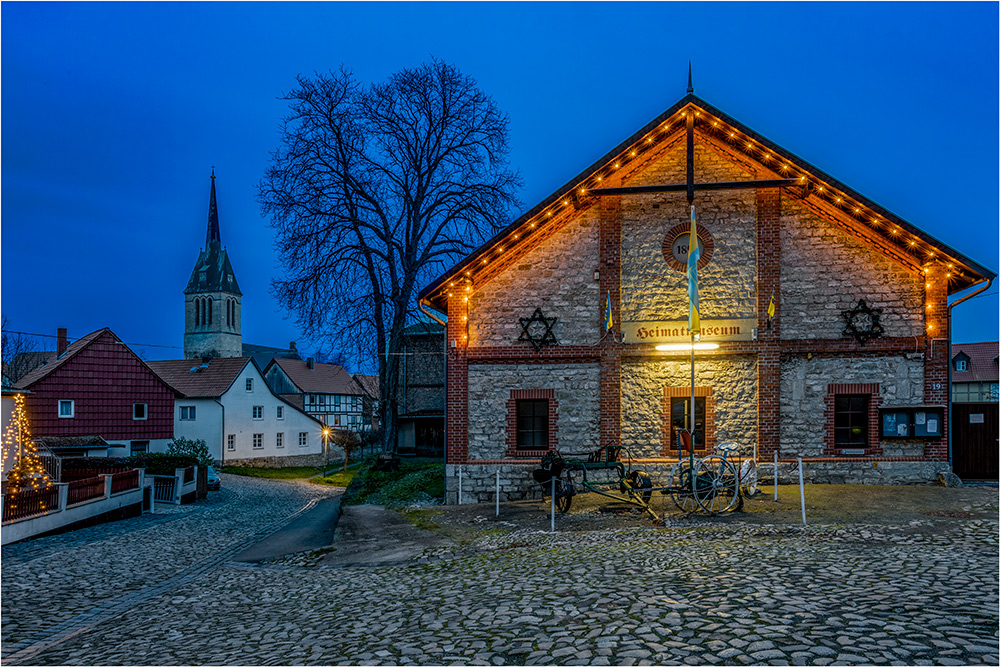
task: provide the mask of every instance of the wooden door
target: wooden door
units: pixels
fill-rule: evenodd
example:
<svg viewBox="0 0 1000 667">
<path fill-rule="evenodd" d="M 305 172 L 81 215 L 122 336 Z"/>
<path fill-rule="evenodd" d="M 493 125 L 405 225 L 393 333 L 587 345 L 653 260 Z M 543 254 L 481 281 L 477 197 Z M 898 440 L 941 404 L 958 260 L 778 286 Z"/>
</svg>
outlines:
<svg viewBox="0 0 1000 667">
<path fill-rule="evenodd" d="M 952 403 L 953 472 L 964 480 L 998 480 L 998 459 L 1000 452 L 998 441 L 1000 425 L 998 418 L 999 403 Z"/>
</svg>

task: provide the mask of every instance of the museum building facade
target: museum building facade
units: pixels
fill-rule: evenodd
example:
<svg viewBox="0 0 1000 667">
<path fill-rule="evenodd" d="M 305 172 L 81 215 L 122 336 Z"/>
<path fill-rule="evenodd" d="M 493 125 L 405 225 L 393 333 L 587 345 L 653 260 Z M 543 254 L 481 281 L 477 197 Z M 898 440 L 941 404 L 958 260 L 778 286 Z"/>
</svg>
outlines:
<svg viewBox="0 0 1000 667">
<path fill-rule="evenodd" d="M 992 281 L 994 274 L 690 93 L 425 288 L 419 296 L 421 304 L 446 315 L 447 379 L 446 449 L 448 502 L 456 502 L 460 475 L 464 502 L 493 500 L 499 470 L 502 500 L 532 497 L 538 492 L 530 474 L 547 450 L 583 457 L 603 446 L 622 444 L 636 465 L 658 477 L 677 460 L 677 430 L 688 427 L 692 389 L 690 351 L 657 350 L 666 343 L 689 343 L 686 264 L 691 224 L 685 193 L 693 196 L 701 258 L 697 267 L 703 342 L 718 342 L 718 349 L 697 352 L 694 360 L 695 454 L 710 454 L 721 441 L 737 441 L 742 455 L 766 464 L 777 458 L 783 475 L 802 457 L 807 479 L 818 482 L 881 483 L 930 481 L 949 469 L 948 418 L 949 295 Z"/>
</svg>

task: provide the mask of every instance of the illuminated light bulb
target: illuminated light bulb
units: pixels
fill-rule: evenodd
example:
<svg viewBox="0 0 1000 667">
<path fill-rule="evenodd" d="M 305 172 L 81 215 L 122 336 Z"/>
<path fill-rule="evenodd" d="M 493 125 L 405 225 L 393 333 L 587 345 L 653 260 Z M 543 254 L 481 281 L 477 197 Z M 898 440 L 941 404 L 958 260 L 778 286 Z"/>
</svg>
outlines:
<svg viewBox="0 0 1000 667">
<path fill-rule="evenodd" d="M 602 181 L 602 177 L 600 176 L 598 176 L 596 180 L 599 182 Z"/>
<path fill-rule="evenodd" d="M 652 138 L 647 138 L 647 143 L 651 143 L 652 142 Z"/>
<path fill-rule="evenodd" d="M 471 286 L 467 286 L 466 289 L 466 291 L 470 291 L 471 290 Z"/>
<path fill-rule="evenodd" d="M 484 259 L 482 260 L 482 264 L 486 264 L 488 260 Z"/>
<path fill-rule="evenodd" d="M 926 282 L 925 288 L 929 289 L 931 287 L 931 283 L 929 281 L 927 284 Z"/>
<path fill-rule="evenodd" d="M 634 150 L 632 151 L 631 152 L 631 156 L 633 156 L 633 158 L 636 154 L 636 151 Z"/>
<path fill-rule="evenodd" d="M 836 200 L 837 202 L 841 202 L 842 201 L 840 197 L 837 197 Z"/>
<path fill-rule="evenodd" d="M 789 169 L 788 165 L 783 165 L 782 168 L 783 170 L 787 170 Z"/>
<path fill-rule="evenodd" d="M 948 268 L 952 268 L 954 264 L 950 263 L 946 266 L 948 266 Z"/>
<path fill-rule="evenodd" d="M 930 257 L 934 257 L 934 253 L 932 252 L 931 252 L 927 255 Z"/>
<path fill-rule="evenodd" d="M 614 165 L 614 168 L 618 168 L 620 167 L 620 163 L 616 162 Z"/>
<path fill-rule="evenodd" d="M 586 192 L 585 188 L 580 188 L 579 192 L 582 194 L 584 194 Z"/>
<path fill-rule="evenodd" d="M 895 235 L 899 233 L 899 230 L 897 229 L 891 229 L 892 233 Z"/>
<path fill-rule="evenodd" d="M 464 297 L 464 301 L 466 302 L 468 301 L 468 297 L 466 297 L 468 296 Z"/>
<path fill-rule="evenodd" d="M 697 342 L 699 343 L 677 343 L 656 345 L 655 349 L 659 351 L 679 351 L 704 350 L 719 349 L 719 343 Z"/>
<path fill-rule="evenodd" d="M 561 203 L 563 203 L 563 205 L 568 205 L 568 200 L 565 200 Z"/>
<path fill-rule="evenodd" d="M 533 221 L 530 225 L 531 228 L 534 228 L 535 227 L 535 223 Z"/>
<path fill-rule="evenodd" d="M 467 320 L 467 316 L 462 316 L 462 320 L 465 321 Z"/>
<path fill-rule="evenodd" d="M 550 211 L 546 214 L 550 217 L 552 216 L 552 212 Z"/>
<path fill-rule="evenodd" d="M 950 278 L 951 277 L 951 273 L 946 273 L 946 278 Z"/>
<path fill-rule="evenodd" d="M 929 272 L 929 269 L 928 268 L 924 268 L 923 271 L 925 274 Z"/>
<path fill-rule="evenodd" d="M 909 243 L 910 246 L 915 246 L 916 244 L 916 242 L 911 240 Z"/>
<path fill-rule="evenodd" d="M 686 112 L 682 112 L 681 115 L 682 117 L 686 117 Z"/>
<path fill-rule="evenodd" d="M 823 185 L 822 187 L 821 185 L 818 189 L 819 192 L 822 192 L 824 189 Z"/>
<path fill-rule="evenodd" d="M 450 291 L 448 294 L 449 297 L 453 296 L 453 295 Z"/>
<path fill-rule="evenodd" d="M 456 283 L 452 282 L 451 281 L 450 286 L 454 286 L 455 284 Z"/>
<path fill-rule="evenodd" d="M 929 324 L 927 328 L 929 329 L 927 330 L 929 330 L 933 329 L 933 325 Z"/>
<path fill-rule="evenodd" d="M 513 237 L 515 240 L 518 239 L 518 235 L 516 233 Z"/>
<path fill-rule="evenodd" d="M 735 137 L 735 133 L 733 132 L 731 132 L 730 135 L 731 138 Z"/>
<path fill-rule="evenodd" d="M 498 252 L 503 252 L 503 248 L 501 247 L 499 247 Z"/>
<path fill-rule="evenodd" d="M 748 149 L 752 147 L 752 144 L 749 142 L 747 142 L 747 147 Z"/>
<path fill-rule="evenodd" d="M 770 155 L 769 154 L 765 154 L 764 159 L 770 159 Z"/>
<path fill-rule="evenodd" d="M 696 117 L 700 117 L 700 112 L 696 112 Z"/>
<path fill-rule="evenodd" d="M 718 122 L 717 121 L 713 121 L 713 126 L 718 126 Z"/>
</svg>

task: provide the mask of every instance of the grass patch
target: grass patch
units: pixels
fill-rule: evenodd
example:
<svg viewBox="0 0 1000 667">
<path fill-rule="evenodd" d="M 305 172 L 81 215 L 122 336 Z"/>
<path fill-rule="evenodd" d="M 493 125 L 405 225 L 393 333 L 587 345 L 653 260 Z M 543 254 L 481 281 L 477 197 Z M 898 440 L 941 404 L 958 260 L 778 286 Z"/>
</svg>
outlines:
<svg viewBox="0 0 1000 667">
<path fill-rule="evenodd" d="M 341 500 L 343 505 L 373 504 L 395 506 L 418 502 L 430 502 L 443 499 L 444 491 L 444 463 L 439 459 L 413 458 L 405 458 L 401 460 L 399 470 L 391 472 L 380 472 L 373 469 L 376 457 L 366 458 Z"/>
<path fill-rule="evenodd" d="M 324 472 L 325 468 L 307 466 L 297 467 L 272 468 L 238 467 L 228 466 L 221 468 L 220 472 L 231 474 L 253 477 L 275 479 L 301 479 L 315 476 Z"/>
<path fill-rule="evenodd" d="M 351 467 L 346 472 L 342 469 L 323 476 L 312 479 L 312 483 L 342 487 L 348 487 L 359 470 L 355 467 Z"/>
</svg>

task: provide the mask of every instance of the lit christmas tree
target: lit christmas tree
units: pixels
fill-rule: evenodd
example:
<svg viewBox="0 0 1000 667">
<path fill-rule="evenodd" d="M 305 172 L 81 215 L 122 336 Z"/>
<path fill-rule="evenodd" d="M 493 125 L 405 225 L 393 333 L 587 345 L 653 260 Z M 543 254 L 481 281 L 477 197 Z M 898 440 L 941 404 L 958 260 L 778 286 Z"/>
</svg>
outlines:
<svg viewBox="0 0 1000 667">
<path fill-rule="evenodd" d="M 30 433 L 30 427 L 23 395 L 15 394 L 15 414 L 3 436 L 3 451 L 13 453 L 16 462 L 6 475 L 9 496 L 19 494 L 23 491 L 44 489 L 52 486 L 52 480 L 45 467 Z M 44 501 L 40 509 L 46 509 Z"/>
</svg>

